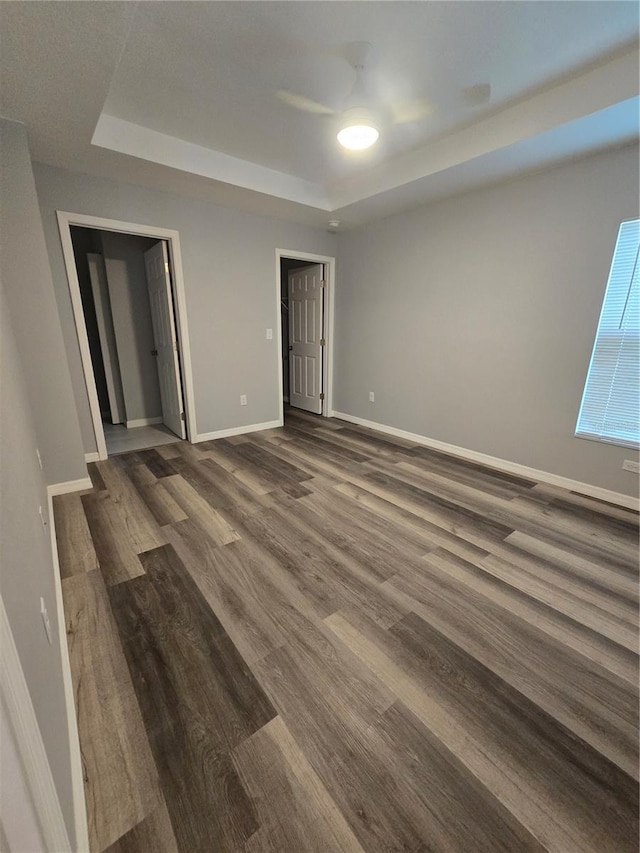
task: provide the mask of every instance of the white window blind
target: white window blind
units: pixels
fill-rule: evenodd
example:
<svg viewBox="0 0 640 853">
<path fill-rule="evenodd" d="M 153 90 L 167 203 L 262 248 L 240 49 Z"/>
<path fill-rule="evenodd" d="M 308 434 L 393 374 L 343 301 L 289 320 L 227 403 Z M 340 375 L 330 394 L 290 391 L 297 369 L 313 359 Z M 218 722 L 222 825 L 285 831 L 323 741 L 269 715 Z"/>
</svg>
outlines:
<svg viewBox="0 0 640 853">
<path fill-rule="evenodd" d="M 640 442 L 640 300 L 639 285 L 640 219 L 621 223 L 616 245 L 576 428 L 576 435 L 622 445 L 636 447 Z"/>
</svg>

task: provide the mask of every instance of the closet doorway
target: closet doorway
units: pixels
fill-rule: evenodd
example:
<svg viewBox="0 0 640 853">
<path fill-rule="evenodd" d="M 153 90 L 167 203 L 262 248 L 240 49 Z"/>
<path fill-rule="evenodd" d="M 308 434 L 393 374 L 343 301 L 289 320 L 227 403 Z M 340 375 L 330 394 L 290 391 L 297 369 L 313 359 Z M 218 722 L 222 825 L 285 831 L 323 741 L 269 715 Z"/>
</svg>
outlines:
<svg viewBox="0 0 640 853">
<path fill-rule="evenodd" d="M 330 416 L 332 411 L 331 398 L 334 284 L 334 258 L 277 249 L 277 277 L 280 306 L 280 377 L 283 414 L 285 405 L 319 415 Z"/>
<path fill-rule="evenodd" d="M 59 213 L 70 220 L 60 222 L 63 247 L 96 440 L 97 452 L 87 454 L 87 460 L 177 441 L 188 437 L 188 397 L 190 360 L 184 346 L 186 325 L 178 296 L 176 265 L 171 263 L 173 232 L 142 234 L 123 229 L 111 230 L 100 219 L 100 227 L 89 227 L 92 223 L 72 221 L 81 218 Z"/>
</svg>

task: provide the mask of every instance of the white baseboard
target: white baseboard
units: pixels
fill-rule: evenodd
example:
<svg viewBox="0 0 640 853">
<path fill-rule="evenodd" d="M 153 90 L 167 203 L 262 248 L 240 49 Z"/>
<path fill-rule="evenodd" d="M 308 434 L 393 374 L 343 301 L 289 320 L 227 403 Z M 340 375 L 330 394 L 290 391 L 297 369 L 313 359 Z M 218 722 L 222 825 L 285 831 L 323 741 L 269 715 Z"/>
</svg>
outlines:
<svg viewBox="0 0 640 853">
<path fill-rule="evenodd" d="M 155 425 L 163 423 L 163 416 L 157 416 L 159 417 L 145 418 L 125 421 L 125 425 L 127 429 L 135 428 L 152 425 Z"/>
<path fill-rule="evenodd" d="M 454 445 L 344 413 L 333 411 L 333 417 L 397 437 L 461 458 L 480 463 L 508 473 L 556 486 L 638 511 L 639 507 L 639 500 L 631 496 L 527 466 Z"/>
<path fill-rule="evenodd" d="M 85 463 L 91 463 L 96 462 L 100 460 L 100 454 L 96 451 L 94 452 L 84 454 Z"/>
<path fill-rule="evenodd" d="M 48 491 L 51 496 L 60 495 L 93 488 L 93 484 L 90 477 L 53 484 L 48 486 Z"/>
<path fill-rule="evenodd" d="M 277 428 L 283 426 L 283 421 L 279 419 L 270 422 L 266 422 L 249 425 L 211 432 L 197 435 L 192 439 L 192 443 L 196 443 L 239 435 L 254 432 Z"/>
<path fill-rule="evenodd" d="M 24 768 L 24 772 L 47 851 L 70 851 L 71 847 L 52 773 L 24 674 L 3 601 L 0 596 L 0 643 L 2 650 L 0 661 L 0 694 L 5 706 L 20 757 Z"/>
<path fill-rule="evenodd" d="M 62 588 L 53 507 L 54 494 L 50 485 L 47 490 L 48 504 L 48 514 L 50 529 L 50 542 L 54 573 L 54 578 L 61 661 L 69 743 L 75 832 L 77 853 L 89 853 L 89 840 L 84 788 L 84 779 L 74 694 L 66 632 L 66 624 L 62 593 Z"/>
</svg>

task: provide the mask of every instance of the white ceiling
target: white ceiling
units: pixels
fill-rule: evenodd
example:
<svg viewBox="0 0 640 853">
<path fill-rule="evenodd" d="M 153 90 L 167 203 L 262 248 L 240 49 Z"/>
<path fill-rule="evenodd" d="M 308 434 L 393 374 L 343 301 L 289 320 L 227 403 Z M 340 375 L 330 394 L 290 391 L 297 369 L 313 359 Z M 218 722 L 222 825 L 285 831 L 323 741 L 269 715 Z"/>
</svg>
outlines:
<svg viewBox="0 0 640 853">
<path fill-rule="evenodd" d="M 34 160 L 205 198 L 320 225 L 335 217 L 348 226 L 524 170 L 638 138 L 638 5 L 633 2 L 528 2 L 430 2 L 367 2 L 242 2 L 16 2 L 0 4 L 0 89 L 2 114 L 26 122 Z M 345 57 L 346 43 L 357 40 L 371 41 L 374 48 L 367 80 L 386 121 L 378 144 L 368 152 L 348 155 L 335 142 L 336 119 L 297 111 L 276 96 L 283 88 L 340 110 L 354 79 Z M 460 94 L 464 86 L 491 83 L 492 99 L 482 107 L 466 107 Z M 420 120 L 393 125 L 393 114 L 410 112 L 416 102 L 429 104 L 429 114 Z"/>
</svg>

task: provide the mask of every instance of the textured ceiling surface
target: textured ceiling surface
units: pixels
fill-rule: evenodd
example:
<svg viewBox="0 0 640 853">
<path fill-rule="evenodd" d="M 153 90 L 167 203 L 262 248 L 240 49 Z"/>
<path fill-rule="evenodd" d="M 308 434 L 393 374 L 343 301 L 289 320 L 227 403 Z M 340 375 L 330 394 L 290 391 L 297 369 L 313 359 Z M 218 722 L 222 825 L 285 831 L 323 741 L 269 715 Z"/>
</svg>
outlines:
<svg viewBox="0 0 640 853">
<path fill-rule="evenodd" d="M 430 2 L 366 2 L 234 2 L 13 2 L 0 4 L 0 90 L 2 115 L 26 122 L 34 160 L 193 195 L 277 215 L 323 224 L 331 211 L 353 224 L 524 169 L 638 137 L 638 5 L 633 2 Z M 366 153 L 347 154 L 335 141 L 338 117 L 355 77 L 345 57 L 348 42 L 365 40 L 374 46 L 366 72 L 367 88 L 382 121 L 380 142 Z M 337 116 L 299 111 L 277 96 L 282 90 L 327 106 Z M 491 84 L 491 99 L 473 107 L 464 102 L 466 87 Z"/>
</svg>

